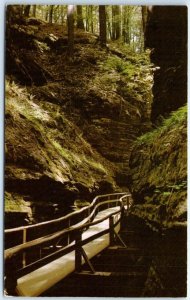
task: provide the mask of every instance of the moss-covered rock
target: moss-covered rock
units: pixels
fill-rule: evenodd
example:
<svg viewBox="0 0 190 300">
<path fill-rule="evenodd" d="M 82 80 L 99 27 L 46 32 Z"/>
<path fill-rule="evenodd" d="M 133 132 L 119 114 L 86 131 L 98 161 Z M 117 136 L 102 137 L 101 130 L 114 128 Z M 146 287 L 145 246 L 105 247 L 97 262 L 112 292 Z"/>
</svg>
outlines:
<svg viewBox="0 0 190 300">
<path fill-rule="evenodd" d="M 34 26 L 30 22 L 23 24 L 10 24 L 7 33 L 7 49 L 6 71 L 9 78 L 6 91 L 6 184 L 5 188 L 10 193 L 16 193 L 35 202 L 66 203 L 71 206 L 76 199 L 88 201 L 98 193 L 105 193 L 116 190 L 118 185 L 126 190 L 128 184 L 127 180 L 129 173 L 129 158 L 133 144 L 137 137 L 149 127 L 151 96 L 152 76 L 150 70 L 149 53 L 136 55 L 129 50 L 127 46 L 121 48 L 120 44 L 110 45 L 106 48 L 101 48 L 95 35 L 79 30 L 75 30 L 74 60 L 69 60 L 67 54 L 67 31 L 64 26 L 37 22 Z"/>
<path fill-rule="evenodd" d="M 156 226 L 161 228 L 171 226 L 186 225 L 187 201 L 187 145 L 186 141 L 187 137 L 187 107 L 185 106 L 172 114 L 170 118 L 166 119 L 161 127 L 150 132 L 139 138 L 134 148 L 131 156 L 130 165 L 132 173 L 132 183 L 131 188 L 135 201 L 133 212 Z"/>
<path fill-rule="evenodd" d="M 46 102 L 41 102 L 27 92 L 25 88 L 21 88 L 14 83 L 6 81 L 6 139 L 5 143 L 6 151 L 5 184 L 5 189 L 10 192 L 4 196 L 9 195 L 6 199 L 6 210 L 15 210 L 15 205 L 10 205 L 15 197 L 11 199 L 10 195 L 16 193 L 24 196 L 28 196 L 31 201 L 38 201 L 67 202 L 77 197 L 84 197 L 84 189 L 86 198 L 91 198 L 93 194 L 101 191 L 101 182 L 107 181 L 112 189 L 116 187 L 113 179 L 114 175 L 114 166 L 99 155 L 82 136 L 80 129 L 67 119 L 65 115 L 61 113 L 58 105 Z M 25 199 L 21 197 L 21 205 Z"/>
</svg>

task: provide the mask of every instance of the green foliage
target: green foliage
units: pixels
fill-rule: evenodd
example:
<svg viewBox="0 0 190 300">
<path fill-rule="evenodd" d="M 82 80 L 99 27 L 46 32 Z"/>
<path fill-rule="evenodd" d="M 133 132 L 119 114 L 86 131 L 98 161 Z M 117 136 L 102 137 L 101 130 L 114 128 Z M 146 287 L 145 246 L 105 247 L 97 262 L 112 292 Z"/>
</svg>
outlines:
<svg viewBox="0 0 190 300">
<path fill-rule="evenodd" d="M 104 167 L 101 163 L 96 161 L 84 154 L 78 153 L 76 153 L 61 146 L 57 141 L 49 139 L 52 144 L 66 161 L 71 165 L 73 166 L 78 165 L 79 168 L 81 164 L 86 164 L 92 169 L 94 169 L 100 172 L 101 173 L 107 173 L 106 169 Z"/>
<path fill-rule="evenodd" d="M 136 58 L 132 58 L 130 59 L 129 57 L 126 59 L 118 57 L 113 55 L 114 56 L 109 56 L 107 60 L 104 65 L 104 70 L 109 71 L 113 70 L 121 74 L 126 75 L 130 78 L 134 76 L 138 76 L 138 72 L 140 72 L 141 64 Z"/>
<path fill-rule="evenodd" d="M 124 60 L 116 56 L 110 56 L 107 60 L 104 66 L 104 69 L 108 71 L 110 70 L 114 70 L 118 72 L 119 73 L 123 73 L 126 68 L 126 64 Z"/>
<path fill-rule="evenodd" d="M 49 121 L 49 116 L 47 111 L 41 108 L 38 104 L 30 100 L 34 100 L 34 96 L 28 93 L 26 89 L 24 88 L 20 88 L 15 82 L 11 82 L 7 80 L 6 83 L 5 89 L 6 95 L 6 113 L 11 112 L 11 114 L 15 117 L 19 115 L 21 115 L 30 120 L 34 120 L 35 119 L 41 121 Z"/>
<path fill-rule="evenodd" d="M 104 175 L 110 176 L 112 173 L 112 166 L 95 151 L 83 137 L 80 129 L 61 112 L 59 106 L 45 101 L 39 101 L 27 92 L 26 88 L 20 88 L 17 84 L 6 81 L 6 114 L 14 122 L 15 126 L 16 132 L 22 132 L 17 137 L 12 129 L 12 125 L 10 125 L 11 129 L 7 137 L 6 146 L 6 155 L 12 160 L 14 157 L 14 163 L 19 163 L 23 178 L 27 178 L 31 174 L 25 174 L 28 168 L 38 172 L 42 170 L 47 175 L 57 181 L 63 181 L 73 177 L 75 181 L 81 181 L 88 185 L 92 184 Z M 27 138 L 22 139 L 23 132 L 27 132 Z M 11 201 L 8 206 L 12 206 Z M 20 177 L 20 174 L 15 175 Z M 31 175 L 36 176 L 35 173 Z"/>
<path fill-rule="evenodd" d="M 171 114 L 170 118 L 165 119 L 163 122 L 163 130 L 162 132 L 168 128 L 170 128 L 170 129 L 179 125 L 182 125 L 187 123 L 187 105 L 184 106 L 180 108 L 176 111 L 171 113 Z"/>
<path fill-rule="evenodd" d="M 23 200 L 22 196 L 19 195 L 14 193 L 10 193 L 6 191 L 5 194 L 5 204 L 4 202 L 5 207 L 5 211 L 8 212 L 24 212 L 31 213 L 30 204 L 29 202 Z"/>
<path fill-rule="evenodd" d="M 148 144 L 154 142 L 154 141 L 157 137 L 158 139 L 165 134 L 172 130 L 176 131 L 180 128 L 178 127 L 185 125 L 187 122 L 187 105 L 185 105 L 177 110 L 177 111 L 172 112 L 169 118 L 163 120 L 162 126 L 160 126 L 152 131 L 148 132 L 137 139 L 137 144 Z"/>
<path fill-rule="evenodd" d="M 150 106 L 152 99 L 152 95 L 151 91 L 153 79 L 151 70 L 152 66 L 149 60 L 149 53 L 137 54 L 134 55 L 134 53 L 126 47 L 118 45 L 117 47 L 111 45 L 110 50 L 115 53 L 115 51 L 118 55 L 113 54 L 113 55 L 110 54 L 106 60 L 99 62 L 100 70 L 101 72 L 99 77 L 94 82 L 98 85 L 104 90 L 110 91 L 114 91 L 126 101 L 131 104 L 139 111 L 138 115 L 141 116 L 140 112 L 142 104 L 142 102 L 144 107 L 146 102 L 147 106 L 146 111 L 149 111 L 148 107 Z M 125 47 L 126 49 L 121 59 L 120 55 Z"/>
</svg>

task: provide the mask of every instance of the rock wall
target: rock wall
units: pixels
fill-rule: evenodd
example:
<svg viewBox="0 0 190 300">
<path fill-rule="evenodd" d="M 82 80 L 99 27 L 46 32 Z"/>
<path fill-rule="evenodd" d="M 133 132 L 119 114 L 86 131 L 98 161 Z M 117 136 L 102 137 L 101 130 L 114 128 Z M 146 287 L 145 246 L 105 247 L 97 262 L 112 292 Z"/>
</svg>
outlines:
<svg viewBox="0 0 190 300">
<path fill-rule="evenodd" d="M 131 189 L 134 200 L 134 205 L 131 211 L 132 215 L 136 216 L 154 232 L 155 238 L 150 238 L 150 244 L 146 246 L 154 257 L 151 263 L 144 291 L 144 296 L 159 297 L 179 297 L 186 296 L 187 262 L 187 141 L 187 108 L 185 106 L 174 113 L 170 118 L 165 121 L 163 126 L 142 136 L 137 142 L 133 150 L 130 162 L 132 177 Z"/>
<path fill-rule="evenodd" d="M 26 211 L 29 206 L 41 205 L 43 209 L 41 212 L 41 218 L 54 217 L 53 210 L 53 206 L 58 205 L 64 210 L 69 206 L 71 206 L 76 199 L 91 200 L 98 193 L 105 193 L 117 188 L 114 179 L 114 166 L 100 155 L 82 136 L 82 133 L 78 127 L 67 119 L 63 112 L 61 113 L 58 105 L 49 103 L 40 102 L 29 94 L 25 88 L 21 88 L 17 84 L 6 81 L 6 132 L 5 143 L 6 151 L 5 184 L 6 194 L 5 211 Z M 52 204 L 52 212 L 50 215 L 50 207 Z"/>
<path fill-rule="evenodd" d="M 143 296 L 148 297 L 185 297 L 187 290 L 187 107 L 182 107 L 187 101 L 187 7 L 181 6 L 154 6 L 149 9 L 146 33 L 146 47 L 151 48 L 151 60 L 156 66 L 156 70 L 154 74 L 153 97 L 152 110 L 151 116 L 152 122 L 160 125 L 156 130 L 151 131 L 138 139 L 134 148 L 130 159 L 130 163 L 132 178 L 130 188 L 132 192 L 134 200 L 134 204 L 131 213 L 138 218 L 151 229 L 150 242 L 147 246 L 149 253 L 154 256 L 150 266 L 147 279 L 144 290 Z M 161 126 L 160 124 L 163 117 L 168 117 Z M 169 116 L 172 111 L 176 111 Z"/>
<path fill-rule="evenodd" d="M 151 59 L 154 64 L 159 67 L 154 74 L 153 96 L 154 94 L 152 109 L 152 122 L 156 122 L 159 116 L 168 116 L 170 112 L 180 107 L 187 102 L 187 7 L 183 6 L 154 6 L 149 8 L 148 19 L 145 36 L 146 36 L 146 47 L 151 48 L 152 50 Z"/>
<path fill-rule="evenodd" d="M 155 224 L 162 229 L 172 226 L 176 223 L 181 222 L 186 226 L 186 217 L 187 209 L 186 205 L 187 193 L 187 110 L 186 106 L 173 113 L 170 118 L 166 120 L 163 126 L 139 138 L 133 150 L 131 157 L 130 164 L 132 175 L 132 181 L 131 190 L 135 199 L 136 209 L 143 218 Z"/>
<path fill-rule="evenodd" d="M 72 205 L 74 200 L 81 199 L 89 201 L 98 193 L 105 193 L 118 190 L 118 186 L 127 189 L 129 172 L 129 159 L 134 139 L 149 128 L 152 77 L 150 73 L 150 63 L 147 54 L 138 57 L 129 51 L 124 53 L 110 45 L 107 49 L 99 47 L 95 36 L 80 30 L 75 31 L 75 47 L 73 60 L 69 60 L 67 56 L 67 31 L 63 26 L 52 24 L 29 18 L 19 23 L 12 23 L 7 27 L 6 72 L 8 76 L 6 94 L 6 176 L 5 187 L 8 192 L 6 210 L 8 211 L 26 202 L 26 211 L 29 203 L 37 209 L 37 203 L 42 203 L 46 216 L 49 215 L 50 205 L 53 213 L 56 204 L 63 205 Z"/>
</svg>

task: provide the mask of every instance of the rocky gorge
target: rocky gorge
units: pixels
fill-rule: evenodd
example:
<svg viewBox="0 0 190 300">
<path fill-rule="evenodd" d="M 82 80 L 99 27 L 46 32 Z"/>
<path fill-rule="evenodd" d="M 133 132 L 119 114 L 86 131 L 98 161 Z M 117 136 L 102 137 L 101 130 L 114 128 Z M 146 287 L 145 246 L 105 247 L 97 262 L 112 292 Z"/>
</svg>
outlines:
<svg viewBox="0 0 190 300">
<path fill-rule="evenodd" d="M 62 26 L 45 24 L 41 21 L 35 25 L 29 25 L 37 22 L 33 20 L 29 20 L 27 25 L 15 25 L 8 30 L 8 37 L 11 41 L 7 48 L 6 121 L 6 161 L 5 180 L 7 200 L 7 210 L 16 205 L 30 207 L 28 203 L 47 202 L 67 206 L 77 199 L 90 201 L 95 195 L 120 189 L 127 186 L 126 180 L 130 173 L 128 164 L 133 141 L 144 131 L 151 126 L 149 121 L 150 117 L 152 75 L 150 71 L 151 66 L 148 60 L 148 54 L 135 58 L 130 51 L 124 53 L 110 45 L 106 50 L 97 45 L 94 36 L 80 31 L 76 33 L 75 59 L 72 63 L 66 59 L 64 46 L 65 40 L 62 36 Z M 39 70 L 37 79 L 34 66 Z M 130 69 L 125 73 L 127 65 Z M 23 35 L 26 39 L 23 45 Z M 26 89 L 23 85 L 28 85 Z"/>
<path fill-rule="evenodd" d="M 187 92 L 187 11 L 186 7 L 155 6 L 149 9 L 145 34 L 145 45 L 149 48 L 143 53 L 134 53 L 127 47 L 111 42 L 104 47 L 100 45 L 96 35 L 77 29 L 75 33 L 74 59 L 68 59 L 67 46 L 67 32 L 64 26 L 48 23 L 32 17 L 7 25 L 5 128 L 5 214 L 5 227 L 11 227 L 33 223 L 66 214 L 75 202 L 88 203 L 97 195 L 117 191 L 129 190 L 133 195 L 134 204 L 130 214 L 142 222 L 151 237 L 147 249 L 154 258 L 150 263 L 148 275 L 142 296 L 160 296 L 177 297 L 186 295 L 187 231 Z M 168 288 L 174 283 L 175 289 Z"/>
</svg>

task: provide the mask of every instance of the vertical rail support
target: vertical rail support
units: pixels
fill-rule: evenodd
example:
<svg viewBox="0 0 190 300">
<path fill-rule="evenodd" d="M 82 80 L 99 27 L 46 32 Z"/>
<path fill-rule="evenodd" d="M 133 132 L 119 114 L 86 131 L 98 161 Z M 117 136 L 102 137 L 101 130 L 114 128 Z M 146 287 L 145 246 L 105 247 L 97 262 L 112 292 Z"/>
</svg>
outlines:
<svg viewBox="0 0 190 300">
<path fill-rule="evenodd" d="M 108 210 L 110 207 L 110 202 L 108 202 Z M 110 197 L 109 195 L 107 200 L 110 201 Z"/>
<path fill-rule="evenodd" d="M 127 196 L 127 209 L 129 209 L 129 196 Z"/>
<path fill-rule="evenodd" d="M 76 247 L 75 252 L 75 270 L 76 272 L 80 272 L 82 264 L 82 258 L 81 247 L 80 243 L 82 240 L 82 231 L 80 230 L 81 231 L 77 231 L 76 236 L 75 243 Z"/>
<path fill-rule="evenodd" d="M 15 256 L 13 256 L 6 261 L 5 270 L 5 289 L 7 294 L 11 296 L 16 296 L 17 277 L 16 274 L 15 257 Z"/>
<path fill-rule="evenodd" d="M 114 216 L 110 216 L 109 218 L 109 222 L 110 236 L 110 245 L 113 245 L 114 243 L 114 237 L 115 233 L 114 232 Z"/>
<path fill-rule="evenodd" d="M 87 257 L 86 253 L 82 247 L 81 248 L 81 253 L 86 263 L 89 267 L 92 274 L 95 274 L 95 270 L 93 266 L 88 258 L 88 255 Z"/>
<path fill-rule="evenodd" d="M 23 252 L 22 263 L 23 267 L 27 266 L 26 265 L 26 254 L 27 253 Z M 26 243 L 26 234 L 27 232 L 25 227 L 23 230 L 23 244 Z"/>
<path fill-rule="evenodd" d="M 125 214 L 125 208 L 124 203 L 122 203 L 121 210 L 121 218 L 122 220 Z"/>
<path fill-rule="evenodd" d="M 70 241 L 70 233 L 68 233 L 67 238 L 67 245 L 69 245 Z M 71 222 L 70 221 L 70 217 L 68 220 L 68 228 L 70 228 Z"/>
</svg>

